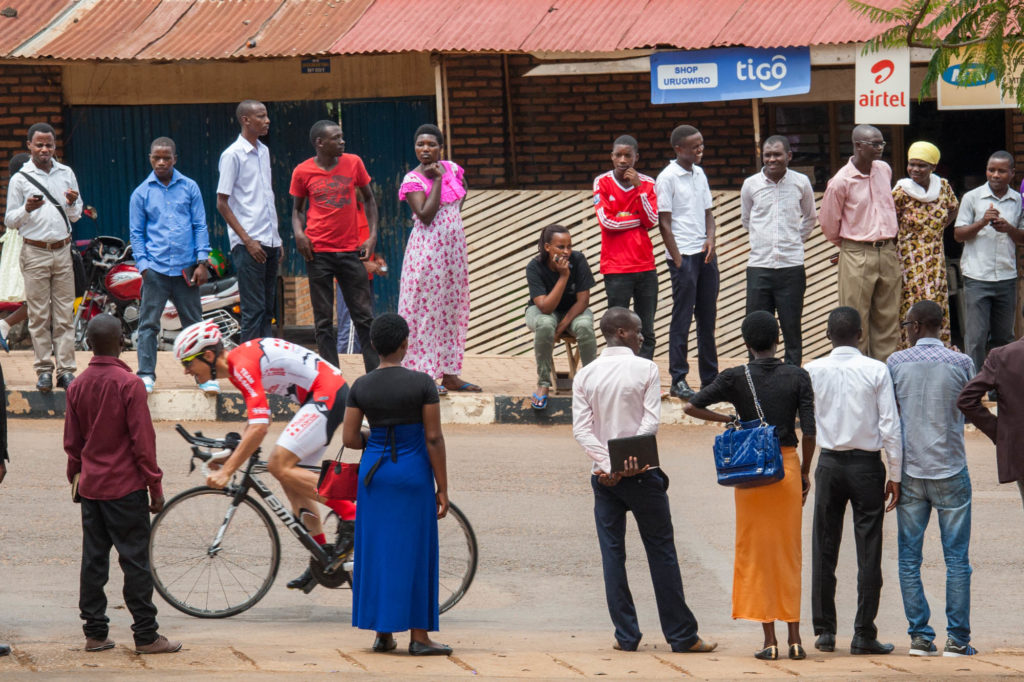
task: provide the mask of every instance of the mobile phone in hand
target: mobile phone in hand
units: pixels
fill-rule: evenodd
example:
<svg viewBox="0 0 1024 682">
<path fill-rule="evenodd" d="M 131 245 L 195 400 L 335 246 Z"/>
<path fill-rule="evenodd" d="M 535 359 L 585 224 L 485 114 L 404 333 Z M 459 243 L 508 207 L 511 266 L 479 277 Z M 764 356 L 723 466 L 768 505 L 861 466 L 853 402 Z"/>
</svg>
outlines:
<svg viewBox="0 0 1024 682">
<path fill-rule="evenodd" d="M 194 286 L 193 278 L 197 266 L 198 265 L 194 264 L 187 267 L 182 270 L 182 274 L 188 286 Z"/>
</svg>

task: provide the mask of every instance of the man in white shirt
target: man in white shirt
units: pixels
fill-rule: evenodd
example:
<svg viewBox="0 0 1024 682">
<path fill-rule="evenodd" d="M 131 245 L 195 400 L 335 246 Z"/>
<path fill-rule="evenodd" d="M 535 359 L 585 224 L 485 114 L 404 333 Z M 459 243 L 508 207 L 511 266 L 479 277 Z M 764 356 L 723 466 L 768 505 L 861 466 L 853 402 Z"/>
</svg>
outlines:
<svg viewBox="0 0 1024 682">
<path fill-rule="evenodd" d="M 964 339 L 966 354 L 971 357 L 977 369 L 983 367 L 988 348 L 1000 347 L 1014 341 L 1017 279 L 1016 247 L 1024 243 L 1024 230 L 1020 229 L 1021 209 L 1021 195 L 1009 186 L 1015 171 L 1014 157 L 1006 151 L 997 151 L 989 157 L 986 169 L 987 183 L 964 194 L 955 223 L 954 238 L 964 244 L 961 265 L 964 281 L 966 316 Z"/>
<path fill-rule="evenodd" d="M 282 253 L 278 216 L 276 211 L 272 186 L 269 149 L 258 139 L 269 131 L 270 120 L 265 105 L 255 100 L 244 100 L 236 108 L 236 117 L 241 127 L 241 135 L 221 155 L 218 167 L 217 207 L 228 226 L 232 260 L 237 273 L 241 300 L 241 342 L 272 335 L 271 322 L 274 317 L 277 275 Z"/>
<path fill-rule="evenodd" d="M 73 265 L 69 245 L 71 241 L 71 224 L 81 217 L 83 205 L 75 175 L 70 168 L 54 159 L 56 134 L 48 123 L 35 123 L 28 130 L 28 148 L 31 158 L 9 181 L 5 225 L 20 232 L 24 244 L 20 256 L 28 313 L 28 324 L 35 355 L 34 367 L 38 378 L 36 388 L 43 392 L 51 392 L 56 359 L 57 385 L 65 390 L 73 379 L 75 370 L 73 308 L 75 298 Z"/>
<path fill-rule="evenodd" d="M 668 477 L 660 468 L 648 469 L 627 468 L 624 472 L 612 472 L 607 444 L 609 439 L 655 434 L 660 421 L 660 383 L 657 365 L 637 355 L 643 341 L 640 318 L 626 308 L 611 307 L 599 322 L 607 346 L 601 355 L 577 373 L 573 386 L 573 435 L 592 460 L 591 483 L 595 498 L 594 512 L 602 558 L 607 603 L 615 631 L 616 649 L 635 652 L 642 638 L 625 570 L 626 511 L 632 511 L 647 553 L 662 630 L 673 652 L 711 652 L 717 644 L 704 642 L 697 633 L 697 621 L 685 602 L 667 495 Z"/>
<path fill-rule="evenodd" d="M 711 384 L 718 374 L 717 349 L 714 335 L 720 279 L 715 252 L 715 223 L 712 211 L 712 197 L 706 176 L 698 164 L 703 157 L 704 143 L 701 133 L 693 126 L 681 125 L 674 129 L 670 140 L 677 157 L 658 176 L 655 187 L 658 208 L 659 226 L 666 249 L 672 288 L 673 303 L 669 334 L 669 370 L 671 374 L 671 394 L 688 401 L 695 393 L 686 380 L 689 367 L 687 358 L 690 323 L 696 318 L 698 365 L 701 388 Z"/>
<path fill-rule="evenodd" d="M 882 584 L 881 561 L 883 514 L 895 508 L 899 500 L 902 465 L 902 436 L 892 380 L 885 364 L 861 354 L 857 347 L 862 337 L 861 317 L 855 308 L 844 306 L 831 311 L 826 332 L 834 348 L 830 355 L 813 361 L 806 366 L 814 388 L 817 443 L 822 449 L 816 469 L 812 556 L 812 614 L 817 650 L 834 651 L 837 626 L 835 599 L 836 582 L 835 573 L 847 504 L 852 506 L 858 565 L 858 604 L 850 650 L 852 654 L 889 654 L 894 645 L 879 643 L 875 623 Z M 887 467 L 881 462 L 880 448 L 885 447 Z"/>
<path fill-rule="evenodd" d="M 817 219 L 812 185 L 806 175 L 787 168 L 793 156 L 786 136 L 774 135 L 765 140 L 762 150 L 763 169 L 745 180 L 741 190 L 741 223 L 749 234 L 750 250 L 746 272 L 746 314 L 762 310 L 778 315 L 785 346 L 785 362 L 800 367 L 802 363 L 802 313 L 806 282 L 804 263 L 804 243 L 814 228 Z"/>
</svg>

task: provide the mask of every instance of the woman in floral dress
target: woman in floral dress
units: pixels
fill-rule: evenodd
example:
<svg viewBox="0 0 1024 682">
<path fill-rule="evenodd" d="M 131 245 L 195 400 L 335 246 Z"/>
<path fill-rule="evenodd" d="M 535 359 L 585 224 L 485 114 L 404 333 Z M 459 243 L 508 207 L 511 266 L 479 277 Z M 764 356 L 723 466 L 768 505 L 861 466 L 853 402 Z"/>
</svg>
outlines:
<svg viewBox="0 0 1024 682">
<path fill-rule="evenodd" d="M 399 191 L 399 199 L 407 202 L 413 213 L 414 226 L 407 244 L 401 274 L 398 313 L 410 324 L 409 349 L 402 366 L 424 372 L 441 381 L 439 392 L 443 394 L 449 390 L 479 392 L 480 387 L 460 378 L 469 320 L 470 305 L 466 240 L 461 218 L 461 208 L 467 193 L 464 170 L 453 162 L 440 160 L 444 134 L 435 126 L 427 124 L 419 127 L 414 135 L 415 153 L 420 164 L 405 176 Z"/>
<path fill-rule="evenodd" d="M 920 141 L 912 144 L 908 151 L 908 177 L 898 181 L 893 192 L 899 227 L 897 244 L 902 266 L 902 294 L 900 319 L 904 320 L 913 304 L 922 300 L 933 300 L 944 309 L 944 322 L 941 332 L 941 339 L 945 344 L 950 344 L 950 333 L 947 276 L 943 244 L 943 231 L 956 218 L 958 201 L 949 183 L 933 173 L 940 157 L 939 149 L 931 143 Z M 901 347 L 908 347 L 907 331 L 901 326 Z"/>
</svg>

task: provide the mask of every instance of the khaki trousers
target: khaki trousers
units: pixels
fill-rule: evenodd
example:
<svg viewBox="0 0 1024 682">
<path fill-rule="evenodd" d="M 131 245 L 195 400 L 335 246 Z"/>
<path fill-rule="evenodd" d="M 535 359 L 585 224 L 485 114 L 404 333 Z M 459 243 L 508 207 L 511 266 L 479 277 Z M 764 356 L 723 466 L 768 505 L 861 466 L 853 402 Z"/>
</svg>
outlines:
<svg viewBox="0 0 1024 682">
<path fill-rule="evenodd" d="M 25 243 L 21 251 L 20 261 L 25 287 L 29 329 L 35 354 L 34 368 L 37 374 L 54 371 L 54 355 L 56 359 L 56 370 L 58 374 L 75 371 L 73 316 L 74 294 L 74 278 L 71 254 L 67 246 L 52 251 L 35 247 Z"/>
<path fill-rule="evenodd" d="M 843 239 L 840 249 L 838 284 L 839 305 L 854 307 L 861 314 L 863 334 L 859 347 L 861 353 L 883 362 L 897 349 L 899 341 L 899 312 L 902 284 L 901 267 L 896 246 L 891 240 L 883 246 L 877 247 L 872 244 Z"/>
</svg>

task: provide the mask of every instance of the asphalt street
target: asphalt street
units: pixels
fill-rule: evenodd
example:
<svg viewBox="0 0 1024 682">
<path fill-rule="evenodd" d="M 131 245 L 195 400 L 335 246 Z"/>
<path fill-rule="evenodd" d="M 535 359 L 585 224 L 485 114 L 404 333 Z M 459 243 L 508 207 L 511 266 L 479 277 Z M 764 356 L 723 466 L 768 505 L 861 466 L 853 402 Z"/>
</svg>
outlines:
<svg viewBox="0 0 1024 682">
<path fill-rule="evenodd" d="M 810 504 L 804 513 L 803 634 L 808 660 L 761 662 L 751 656 L 761 643 L 759 624 L 730 620 L 734 511 L 731 491 L 716 485 L 711 448 L 714 427 L 664 427 L 659 434 L 662 459 L 669 477 L 676 539 L 687 598 L 700 623 L 701 635 L 721 645 L 712 655 L 672 654 L 661 636 L 644 553 L 633 523 L 629 525 L 629 575 L 645 638 L 637 654 L 612 651 L 612 630 L 605 606 L 599 553 L 593 523 L 588 461 L 571 436 L 570 427 L 490 426 L 446 428 L 451 497 L 470 518 L 479 540 L 480 562 L 476 579 L 463 601 L 443 616 L 436 639 L 455 647 L 452 659 L 413 659 L 403 652 L 408 639 L 401 634 L 396 654 L 373 654 L 371 633 L 351 628 L 351 592 L 319 587 L 308 596 L 285 589 L 285 582 L 302 568 L 301 548 L 281 527 L 284 557 L 278 579 L 264 600 L 243 614 L 224 620 L 200 620 L 177 612 L 156 596 L 162 633 L 185 641 L 182 653 L 143 658 L 132 653 L 129 615 L 120 596 L 121 576 L 114 561 L 109 588 L 111 632 L 119 647 L 104 653 L 86 653 L 76 605 L 81 544 L 80 520 L 65 480 L 59 420 L 11 420 L 9 476 L 0 487 L 0 640 L 13 643 L 15 654 L 0 661 L 2 679 L 113 679 L 141 674 L 153 679 L 201 676 L 220 679 L 294 676 L 299 679 L 327 672 L 378 679 L 532 678 L 537 679 L 652 679 L 690 677 L 709 679 L 788 679 L 802 677 L 837 679 L 1024 677 L 1024 591 L 1020 578 L 1024 557 L 1024 513 L 1016 487 L 996 484 L 994 448 L 981 434 L 968 434 L 968 449 L 974 492 L 972 623 L 978 658 L 910 658 L 897 576 L 895 514 L 886 518 L 883 569 L 885 583 L 878 622 L 880 639 L 897 644 L 891 656 L 853 657 L 847 652 L 855 606 L 856 563 L 849 518 L 840 562 L 838 600 L 840 624 L 836 654 L 814 652 L 810 616 Z M 188 475 L 188 449 L 169 423 L 157 424 L 159 458 L 168 498 L 201 482 L 199 473 Z M 944 570 L 936 522 L 926 535 L 924 577 L 940 648 L 944 638 Z M 214 422 L 187 425 L 217 436 L 232 427 Z"/>
</svg>

